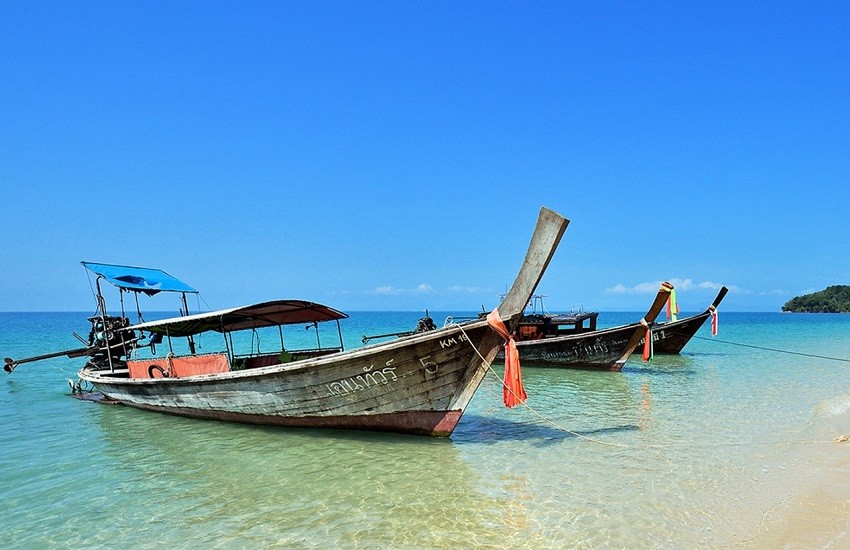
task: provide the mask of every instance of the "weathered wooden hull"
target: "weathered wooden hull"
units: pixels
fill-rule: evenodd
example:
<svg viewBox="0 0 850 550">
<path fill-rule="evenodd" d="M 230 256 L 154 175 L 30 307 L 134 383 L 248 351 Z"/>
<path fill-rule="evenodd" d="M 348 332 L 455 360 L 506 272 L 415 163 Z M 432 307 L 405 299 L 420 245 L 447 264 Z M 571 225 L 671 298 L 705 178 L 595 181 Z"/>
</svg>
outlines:
<svg viewBox="0 0 850 550">
<path fill-rule="evenodd" d="M 394 413 L 366 415 L 316 416 L 293 417 L 239 413 L 223 411 L 206 411 L 200 412 L 194 409 L 182 408 L 166 408 L 144 405 L 132 405 L 141 409 L 201 419 L 207 419 L 252 424 L 272 425 L 286 427 L 349 429 L 403 433 L 441 437 L 450 436 L 463 414 L 463 410 L 443 411 L 409 411 Z"/>
<path fill-rule="evenodd" d="M 630 355 L 629 344 L 633 335 L 640 327 L 639 323 L 586 333 L 517 342 L 517 347 L 521 359 L 526 365 L 535 366 L 620 371 Z"/>
<path fill-rule="evenodd" d="M 717 308 L 728 292 L 728 287 L 722 286 L 711 305 L 703 313 L 675 321 L 654 324 L 652 329 L 653 339 L 653 350 L 655 354 L 679 354 L 700 328 Z M 642 340 L 640 345 L 644 345 Z"/>
<path fill-rule="evenodd" d="M 465 333 L 455 326 L 405 338 L 390 344 L 364 348 L 311 360 L 227 373 L 180 378 L 134 379 L 113 377 L 107 372 L 80 371 L 80 378 L 89 382 L 106 397 L 132 407 L 195 418 L 288 426 L 362 429 L 439 436 L 451 434 L 503 341 L 482 321 L 463 326 Z M 484 359 L 475 352 L 476 347 Z"/>
<path fill-rule="evenodd" d="M 679 354 L 700 328 L 711 315 L 707 312 L 672 322 L 661 323 L 654 325 L 652 329 L 653 347 L 654 354 Z M 640 344 L 643 345 L 643 339 Z"/>
</svg>

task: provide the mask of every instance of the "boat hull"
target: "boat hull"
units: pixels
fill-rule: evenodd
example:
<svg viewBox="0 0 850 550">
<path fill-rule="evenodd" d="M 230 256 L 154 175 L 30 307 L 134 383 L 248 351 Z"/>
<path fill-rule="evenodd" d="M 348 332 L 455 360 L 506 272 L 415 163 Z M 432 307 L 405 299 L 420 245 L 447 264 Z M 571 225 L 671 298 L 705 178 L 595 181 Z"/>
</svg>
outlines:
<svg viewBox="0 0 850 550">
<path fill-rule="evenodd" d="M 410 336 L 388 345 L 380 345 L 298 362 L 241 371 L 176 378 L 137 379 L 117 377 L 108 372 L 80 371 L 80 377 L 94 385 L 106 398 L 137 408 L 196 418 L 285 426 L 359 429 L 439 436 L 450 435 L 500 347 L 501 340 L 482 320 L 460 329 L 456 326 L 425 334 Z"/>
<path fill-rule="evenodd" d="M 216 420 L 249 424 L 268 425 L 286 427 L 348 429 L 375 431 L 382 431 L 439 437 L 450 436 L 463 414 L 463 410 L 445 411 L 407 411 L 395 413 L 364 415 L 314 416 L 291 417 L 275 415 L 249 414 L 237 412 L 214 410 L 207 411 L 180 407 L 164 407 L 124 403 L 136 408 L 198 419 Z"/>
<path fill-rule="evenodd" d="M 728 292 L 728 288 L 723 286 L 708 309 L 697 315 L 678 320 L 653 325 L 653 346 L 655 354 L 679 354 L 700 328 L 718 307 Z"/>
<path fill-rule="evenodd" d="M 549 367 L 620 371 L 631 353 L 629 349 L 630 340 L 640 325 L 636 323 L 614 328 L 579 334 L 516 342 L 521 359 L 528 365 Z"/>
<path fill-rule="evenodd" d="M 704 313 L 676 321 L 661 323 L 652 326 L 653 350 L 654 354 L 679 354 L 709 317 L 711 313 L 705 312 Z M 638 345 L 643 345 L 643 341 Z"/>
</svg>

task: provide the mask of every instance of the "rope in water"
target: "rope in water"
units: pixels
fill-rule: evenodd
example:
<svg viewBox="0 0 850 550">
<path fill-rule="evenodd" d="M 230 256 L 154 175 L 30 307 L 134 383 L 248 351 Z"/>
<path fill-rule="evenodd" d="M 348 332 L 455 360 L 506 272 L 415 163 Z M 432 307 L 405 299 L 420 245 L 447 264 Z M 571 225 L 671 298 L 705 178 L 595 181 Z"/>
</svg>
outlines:
<svg viewBox="0 0 850 550">
<path fill-rule="evenodd" d="M 753 345 L 746 344 L 713 338 L 694 336 L 697 339 L 711 341 L 731 345 L 761 350 L 813 358 L 844 362 L 850 363 L 850 359 L 805 353 Z"/>
<path fill-rule="evenodd" d="M 629 445 L 618 443 L 611 443 L 602 441 L 582 434 L 569 429 L 546 417 L 527 404 L 527 400 L 522 400 L 514 394 L 523 406 L 533 414 L 545 422 L 552 425 L 558 429 L 576 437 L 588 440 L 601 445 L 615 447 L 629 447 Z M 466 340 L 483 362 L 487 372 L 492 374 L 497 379 L 501 385 L 513 394 L 512 389 L 507 386 L 504 381 L 492 368 L 492 363 L 487 360 L 480 352 L 466 333 L 464 329 L 461 325 L 454 323 L 454 325 L 463 333 Z"/>
<path fill-rule="evenodd" d="M 633 448 L 637 446 L 627 444 L 606 442 L 574 431 L 545 416 L 532 407 L 525 401 L 519 401 L 527 410 L 543 421 L 564 432 L 574 436 L 600 445 L 618 448 Z M 483 356 L 467 334 L 463 327 L 456 323 L 450 323 L 461 331 L 467 341 L 484 364 L 487 372 L 492 374 L 499 382 L 503 388 L 508 388 L 509 392 L 514 393 L 505 383 L 503 379 L 494 370 L 491 363 Z M 841 435 L 830 441 L 824 440 L 817 440 L 794 442 L 790 441 L 762 442 L 762 444 L 817 444 L 850 442 L 850 435 Z M 727 442 L 723 444 L 708 445 L 712 447 L 752 446 L 758 444 L 749 440 L 749 442 Z M 648 444 L 640 446 L 647 448 L 671 448 L 680 446 L 682 444 Z M 689 447 L 696 447 L 692 443 Z M 782 350 L 769 350 L 773 352 Z"/>
</svg>

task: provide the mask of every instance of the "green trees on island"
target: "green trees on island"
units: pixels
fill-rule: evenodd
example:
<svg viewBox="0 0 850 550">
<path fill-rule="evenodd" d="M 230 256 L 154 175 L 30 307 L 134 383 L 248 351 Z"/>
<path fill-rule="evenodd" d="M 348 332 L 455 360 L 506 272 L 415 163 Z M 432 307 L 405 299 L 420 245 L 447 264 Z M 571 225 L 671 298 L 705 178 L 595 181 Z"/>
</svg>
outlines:
<svg viewBox="0 0 850 550">
<path fill-rule="evenodd" d="M 843 313 L 850 312 L 850 286 L 846 285 L 828 286 L 825 290 L 793 298 L 787 302 L 782 307 L 782 311 L 787 312 L 822 313 Z"/>
</svg>

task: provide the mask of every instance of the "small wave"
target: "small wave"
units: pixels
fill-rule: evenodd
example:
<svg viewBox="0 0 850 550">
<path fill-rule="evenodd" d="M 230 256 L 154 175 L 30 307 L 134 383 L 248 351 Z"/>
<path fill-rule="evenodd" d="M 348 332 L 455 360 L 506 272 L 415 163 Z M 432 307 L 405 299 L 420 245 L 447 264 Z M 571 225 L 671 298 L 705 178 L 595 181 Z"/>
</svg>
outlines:
<svg viewBox="0 0 850 550">
<path fill-rule="evenodd" d="M 834 418 L 850 412 L 850 395 L 840 395 L 821 402 L 816 405 L 813 412 L 818 416 L 825 419 Z"/>
</svg>

